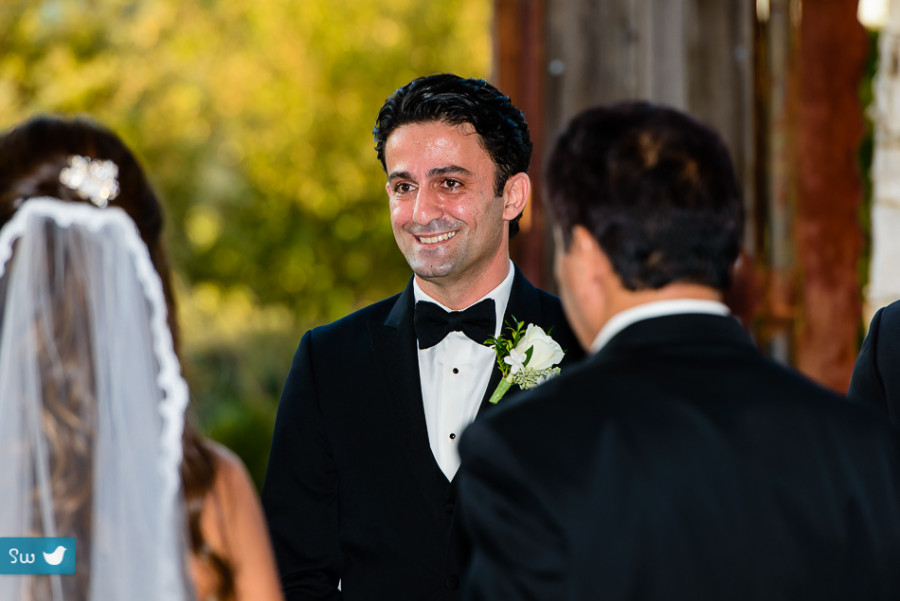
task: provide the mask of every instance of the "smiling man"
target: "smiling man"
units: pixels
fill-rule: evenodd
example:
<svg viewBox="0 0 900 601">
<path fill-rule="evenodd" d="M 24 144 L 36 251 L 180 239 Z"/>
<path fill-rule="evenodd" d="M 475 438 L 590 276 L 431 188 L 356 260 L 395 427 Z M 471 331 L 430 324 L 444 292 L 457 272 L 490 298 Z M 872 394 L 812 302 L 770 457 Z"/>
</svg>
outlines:
<svg viewBox="0 0 900 601">
<path fill-rule="evenodd" d="M 387 176 L 386 188 L 394 236 L 414 275 L 403 292 L 303 335 L 280 400 L 263 499 L 287 599 L 347 599 L 406 601 L 456 599 L 460 573 L 467 556 L 467 545 L 455 516 L 457 441 L 463 429 L 493 405 L 487 401 L 500 379 L 494 350 L 482 344 L 512 318 L 550 330 L 571 363 L 582 355 L 557 298 L 532 286 L 510 260 L 509 243 L 530 195 L 529 165 L 532 145 L 524 116 L 503 94 L 485 81 L 441 74 L 416 79 L 395 92 L 380 110 L 374 132 L 377 153 Z"/>
</svg>

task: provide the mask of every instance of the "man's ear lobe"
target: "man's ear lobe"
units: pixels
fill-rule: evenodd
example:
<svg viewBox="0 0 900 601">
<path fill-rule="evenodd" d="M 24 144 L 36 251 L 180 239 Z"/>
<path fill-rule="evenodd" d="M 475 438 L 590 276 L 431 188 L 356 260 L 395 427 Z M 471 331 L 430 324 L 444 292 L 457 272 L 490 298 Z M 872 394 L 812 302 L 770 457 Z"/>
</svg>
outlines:
<svg viewBox="0 0 900 601">
<path fill-rule="evenodd" d="M 531 182 L 529 176 L 522 171 L 511 176 L 507 181 L 504 187 L 503 199 L 503 218 L 509 222 L 522 213 L 530 197 L 531 191 Z"/>
</svg>

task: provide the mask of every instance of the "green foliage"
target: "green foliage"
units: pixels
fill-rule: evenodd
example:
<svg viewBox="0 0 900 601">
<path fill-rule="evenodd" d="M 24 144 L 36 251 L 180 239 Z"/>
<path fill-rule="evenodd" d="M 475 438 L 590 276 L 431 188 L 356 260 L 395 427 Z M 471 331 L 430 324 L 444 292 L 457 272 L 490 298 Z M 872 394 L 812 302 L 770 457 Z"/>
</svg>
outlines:
<svg viewBox="0 0 900 601">
<path fill-rule="evenodd" d="M 508 332 L 508 337 L 504 337 L 501 332 L 500 336 L 490 338 L 483 343 L 495 350 L 498 368 L 504 377 L 508 376 L 511 366 L 505 362 L 505 358 L 509 355 L 511 350 L 515 348 L 525 333 L 526 323 L 516 320 L 514 316 L 511 316 L 511 320 L 506 321 L 504 330 Z M 527 357 L 526 364 L 530 360 L 533 349 L 529 348 L 526 352 Z"/>
<path fill-rule="evenodd" d="M 864 134 L 857 153 L 857 157 L 863 190 L 863 194 L 858 213 L 860 225 L 867 243 L 861 256 L 858 268 L 858 275 L 861 291 L 868 285 L 871 247 L 871 210 L 873 194 L 873 187 L 871 171 L 874 153 L 874 125 L 869 110 L 874 104 L 874 83 L 878 65 L 879 51 L 879 37 L 876 31 L 867 31 L 869 47 L 859 92 L 860 104 L 863 108 Z M 861 331 L 864 335 L 866 324 L 861 324 Z"/>
<path fill-rule="evenodd" d="M 233 448 L 244 458 L 258 483 L 262 478 L 277 398 L 301 332 L 394 292 L 404 285 L 410 273 L 392 239 L 381 167 L 374 154 L 371 132 L 378 109 L 389 94 L 416 76 L 441 71 L 485 78 L 490 66 L 490 3 L 483 0 L 396 0 L 376 3 L 359 0 L 202 0 L 4 0 L 0 5 L 0 127 L 5 129 L 37 113 L 86 114 L 114 129 L 137 152 L 169 211 L 168 240 L 179 282 L 186 371 L 192 388 L 200 428 Z"/>
<path fill-rule="evenodd" d="M 857 265 L 857 275 L 860 293 L 868 286 L 870 273 L 872 225 L 871 221 L 874 190 L 872 178 L 872 167 L 874 158 L 875 140 L 874 124 L 870 112 L 874 104 L 874 87 L 879 59 L 879 36 L 877 31 L 867 31 L 869 47 L 859 89 L 860 104 L 863 109 L 864 134 L 857 151 L 857 159 L 862 188 L 862 198 L 857 212 L 859 224 L 866 242 Z M 857 337 L 857 348 L 861 347 L 869 324 L 860 319 Z"/>
</svg>

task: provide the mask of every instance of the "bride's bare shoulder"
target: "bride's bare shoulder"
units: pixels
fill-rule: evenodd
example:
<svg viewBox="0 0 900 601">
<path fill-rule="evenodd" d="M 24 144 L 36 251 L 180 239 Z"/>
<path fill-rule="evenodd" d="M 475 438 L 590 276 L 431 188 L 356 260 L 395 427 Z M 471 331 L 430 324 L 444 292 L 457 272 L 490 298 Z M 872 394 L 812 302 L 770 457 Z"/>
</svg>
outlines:
<svg viewBox="0 0 900 601">
<path fill-rule="evenodd" d="M 206 441 L 216 463 L 215 479 L 211 496 L 220 504 L 221 519 L 216 519 L 206 511 L 210 504 L 204 503 L 204 526 L 213 529 L 219 527 L 224 530 L 218 538 L 222 550 L 234 569 L 237 599 L 281 600 L 282 596 L 267 529 L 256 488 L 243 461 L 230 449 L 213 441 Z"/>
<path fill-rule="evenodd" d="M 253 482 L 245 465 L 238 455 L 224 445 L 208 439 L 205 443 L 214 458 L 216 468 L 214 486 L 218 492 L 228 493 L 248 488 L 255 493 Z"/>
</svg>

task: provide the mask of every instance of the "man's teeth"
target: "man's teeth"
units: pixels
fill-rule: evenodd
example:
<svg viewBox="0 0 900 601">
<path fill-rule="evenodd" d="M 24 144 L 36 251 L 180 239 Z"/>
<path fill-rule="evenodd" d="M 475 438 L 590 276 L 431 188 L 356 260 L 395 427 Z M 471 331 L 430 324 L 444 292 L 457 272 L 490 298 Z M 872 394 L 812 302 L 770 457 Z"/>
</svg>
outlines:
<svg viewBox="0 0 900 601">
<path fill-rule="evenodd" d="M 423 243 L 427 244 L 431 244 L 447 240 L 455 236 L 457 231 L 452 231 L 450 232 L 431 237 L 419 237 L 419 240 Z"/>
</svg>

